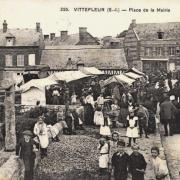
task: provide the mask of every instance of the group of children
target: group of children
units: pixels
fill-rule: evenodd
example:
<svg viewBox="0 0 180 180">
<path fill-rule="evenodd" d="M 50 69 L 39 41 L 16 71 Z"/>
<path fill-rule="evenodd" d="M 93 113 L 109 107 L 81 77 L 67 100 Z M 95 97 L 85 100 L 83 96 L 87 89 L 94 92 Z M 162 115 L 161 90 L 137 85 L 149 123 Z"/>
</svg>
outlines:
<svg viewBox="0 0 180 180">
<path fill-rule="evenodd" d="M 114 180 L 127 180 L 130 174 L 132 176 L 132 180 L 144 180 L 144 177 L 146 169 L 147 164 L 145 159 L 143 155 L 139 152 L 140 148 L 139 148 L 138 144 L 133 144 L 132 149 L 132 153 L 129 155 L 126 151 L 126 144 L 124 140 L 120 139 L 117 132 L 116 132 L 112 134 L 112 140 L 108 140 L 104 138 L 99 139 L 99 144 L 98 148 L 100 153 L 99 160 L 100 175 L 102 175 L 114 177 Z M 152 165 L 154 169 L 154 175 L 156 179 L 157 180 L 169 180 L 168 170 L 165 161 L 160 158 L 159 156 L 160 152 L 158 147 L 153 147 L 151 148 L 152 160 Z"/>
</svg>

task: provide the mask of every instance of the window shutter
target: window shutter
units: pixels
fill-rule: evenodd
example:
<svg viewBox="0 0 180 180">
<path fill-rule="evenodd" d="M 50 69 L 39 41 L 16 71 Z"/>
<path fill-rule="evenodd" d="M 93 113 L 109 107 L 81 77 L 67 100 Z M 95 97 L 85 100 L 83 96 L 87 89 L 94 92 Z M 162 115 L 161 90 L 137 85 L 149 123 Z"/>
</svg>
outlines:
<svg viewBox="0 0 180 180">
<path fill-rule="evenodd" d="M 12 58 L 13 62 L 13 66 L 17 66 L 17 56 L 15 55 L 14 54 Z"/>
<path fill-rule="evenodd" d="M 27 66 L 29 65 L 28 60 L 28 55 L 25 55 L 24 58 L 24 65 Z"/>
<path fill-rule="evenodd" d="M 0 57 L 0 65 L 1 67 L 5 67 L 5 56 L 1 54 Z"/>
</svg>

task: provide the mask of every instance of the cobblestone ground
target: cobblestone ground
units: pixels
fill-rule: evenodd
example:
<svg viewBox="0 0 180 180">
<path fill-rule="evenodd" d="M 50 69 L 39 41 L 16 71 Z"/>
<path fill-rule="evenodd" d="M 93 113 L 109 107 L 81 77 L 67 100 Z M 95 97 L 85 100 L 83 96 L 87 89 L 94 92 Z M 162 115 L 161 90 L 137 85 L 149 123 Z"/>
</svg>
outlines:
<svg viewBox="0 0 180 180">
<path fill-rule="evenodd" d="M 172 180 L 180 180 L 180 135 L 176 135 L 165 137 L 162 135 L 164 134 L 161 127 L 162 141 L 165 151 L 165 153 L 171 177 Z"/>
<path fill-rule="evenodd" d="M 162 146 L 161 148 L 161 143 L 159 134 L 152 134 L 154 135 L 149 135 L 149 139 L 142 137 L 144 138 L 141 138 L 137 139 L 137 143 L 138 143 L 140 147 L 140 151 L 144 156 L 147 163 L 147 167 L 145 176 L 145 180 L 155 180 L 154 175 L 154 173 L 151 162 L 151 154 L 150 150 L 153 145 L 156 145 L 160 147 L 160 150 L 163 150 Z M 62 139 L 66 138 L 66 142 L 64 141 L 67 147 L 67 138 L 70 138 L 70 140 L 72 144 L 68 144 L 68 146 L 73 146 L 73 142 L 74 142 L 74 147 L 75 145 L 77 149 L 78 147 L 77 142 L 76 142 L 72 141 L 73 136 L 75 138 L 78 136 L 78 138 L 81 138 L 81 136 L 79 136 L 80 135 L 82 134 L 82 139 L 85 137 L 83 136 L 88 136 L 87 140 L 88 138 L 90 141 L 90 138 L 97 139 L 95 142 L 98 141 L 98 136 L 99 129 L 90 128 L 86 128 L 86 131 L 84 132 L 80 132 L 77 134 L 79 135 L 69 136 L 65 136 L 67 137 L 62 136 Z M 50 158 L 54 157 L 50 155 L 51 153 L 52 155 L 51 150 L 53 151 L 56 149 L 56 150 L 60 151 L 62 150 L 58 150 L 60 147 L 61 149 L 62 148 L 63 140 L 60 140 L 60 142 L 50 144 L 49 153 L 50 156 L 45 159 L 43 159 L 43 164 L 39 163 L 40 167 L 39 170 L 42 171 L 41 173 L 45 172 L 46 165 L 47 163 L 52 161 L 57 161 L 55 160 Z M 65 165 L 67 169 L 72 169 L 71 168 L 69 164 L 69 168 L 67 167 L 68 165 L 67 161 L 65 162 L 66 157 L 62 160 L 56 160 L 58 161 L 52 163 L 57 165 L 55 166 L 63 166 Z M 125 136 L 126 132 L 126 129 L 121 128 L 118 130 L 121 134 L 121 138 L 128 142 L 128 140 Z M 126 150 L 129 155 L 132 151 L 130 147 L 127 147 Z M 97 168 L 97 162 L 98 164 L 97 158 L 93 166 L 95 167 L 93 168 Z M 80 163 L 83 163 L 84 159 L 80 159 L 75 158 L 78 160 L 75 162 L 79 161 L 83 161 Z M 82 152 L 81 154 L 83 157 L 83 153 L 86 153 L 88 157 L 88 152 Z M 83 139 L 83 144 L 86 146 L 86 142 Z M 95 155 L 95 159 L 96 158 L 99 156 Z M 49 168 L 47 164 L 47 166 L 47 171 Z M 81 151 L 80 147 L 79 145 L 79 150 Z M 56 147 L 56 146 L 59 147 L 58 149 Z M 53 152 L 56 153 L 57 153 L 57 151 Z M 69 153 L 67 152 L 66 152 L 67 154 Z M 59 174 L 61 173 L 59 172 L 58 172 Z M 52 145 L 52 149 L 51 147 Z"/>
</svg>

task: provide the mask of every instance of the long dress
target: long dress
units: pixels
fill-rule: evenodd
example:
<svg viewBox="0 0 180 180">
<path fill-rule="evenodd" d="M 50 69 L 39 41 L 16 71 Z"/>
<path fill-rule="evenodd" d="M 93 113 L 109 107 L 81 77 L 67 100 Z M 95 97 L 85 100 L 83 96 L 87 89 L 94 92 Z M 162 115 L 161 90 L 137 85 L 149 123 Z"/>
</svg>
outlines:
<svg viewBox="0 0 180 180">
<path fill-rule="evenodd" d="M 89 94 L 86 98 L 86 103 L 84 109 L 85 107 L 85 112 L 84 116 L 85 120 L 85 124 L 89 125 L 93 125 L 95 123 L 93 122 L 94 116 L 94 101 L 92 96 L 90 95 Z"/>
<path fill-rule="evenodd" d="M 99 163 L 99 168 L 108 168 L 109 158 L 109 145 L 110 144 L 106 143 L 101 147 L 99 144 L 98 149 L 100 150 Z"/>
<path fill-rule="evenodd" d="M 127 119 L 129 123 L 128 124 L 129 126 L 127 128 L 126 136 L 130 138 L 135 138 L 139 137 L 137 125 L 138 117 L 134 116 L 133 118 L 130 118 L 128 115 Z"/>
<path fill-rule="evenodd" d="M 45 123 L 40 124 L 37 122 L 34 127 L 34 134 L 38 136 L 40 143 L 41 148 L 47 148 L 49 144 L 48 133 L 48 129 Z"/>
<path fill-rule="evenodd" d="M 104 117 L 102 111 L 95 111 L 94 116 L 94 124 L 99 125 L 103 125 L 104 123 Z"/>
</svg>

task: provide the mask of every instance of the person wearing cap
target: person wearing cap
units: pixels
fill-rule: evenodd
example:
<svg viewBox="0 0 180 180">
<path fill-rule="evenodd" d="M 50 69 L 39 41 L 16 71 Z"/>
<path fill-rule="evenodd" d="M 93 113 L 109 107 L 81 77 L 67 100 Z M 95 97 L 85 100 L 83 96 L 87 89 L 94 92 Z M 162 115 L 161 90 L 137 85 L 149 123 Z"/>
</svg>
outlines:
<svg viewBox="0 0 180 180">
<path fill-rule="evenodd" d="M 139 146 L 136 144 L 135 143 L 132 147 L 133 152 L 132 153 L 129 158 L 129 172 L 130 172 L 132 176 L 132 180 L 144 180 L 144 176 L 147 164 L 144 157 L 139 151 Z"/>
<path fill-rule="evenodd" d="M 117 149 L 118 149 L 116 153 L 113 154 L 111 162 L 112 162 L 112 170 L 111 175 L 115 177 L 113 178 L 116 180 L 127 180 L 128 172 L 129 160 L 129 156 L 125 151 L 125 144 L 124 140 L 119 140 L 117 143 Z"/>
<path fill-rule="evenodd" d="M 174 131 L 173 133 L 173 119 L 177 110 L 176 108 L 171 101 L 170 102 L 169 96 L 166 96 L 165 100 L 160 105 L 160 118 L 161 122 L 164 126 L 165 134 L 165 136 L 172 135 L 173 135 Z M 169 126 L 169 133 L 168 130 L 168 124 Z"/>
<path fill-rule="evenodd" d="M 33 133 L 29 130 L 27 130 L 22 133 L 23 135 L 23 136 L 19 141 L 16 146 L 16 156 L 21 159 L 22 159 L 24 164 L 25 168 L 24 180 L 33 180 L 34 169 L 34 165 L 36 156 L 35 152 L 35 148 L 37 149 L 39 144 L 35 142 L 32 138 L 33 137 Z"/>
<path fill-rule="evenodd" d="M 106 175 L 108 170 L 109 160 L 109 153 L 110 147 L 109 142 L 108 144 L 105 138 L 101 138 L 99 141 L 98 149 L 99 151 L 100 156 L 99 157 L 99 167 L 100 175 Z"/>
<path fill-rule="evenodd" d="M 49 144 L 48 133 L 48 129 L 46 123 L 44 121 L 44 117 L 40 116 L 37 122 L 34 127 L 34 134 L 38 137 L 40 142 L 40 146 L 41 158 L 45 158 L 43 157 L 47 156 L 47 148 Z"/>
</svg>

